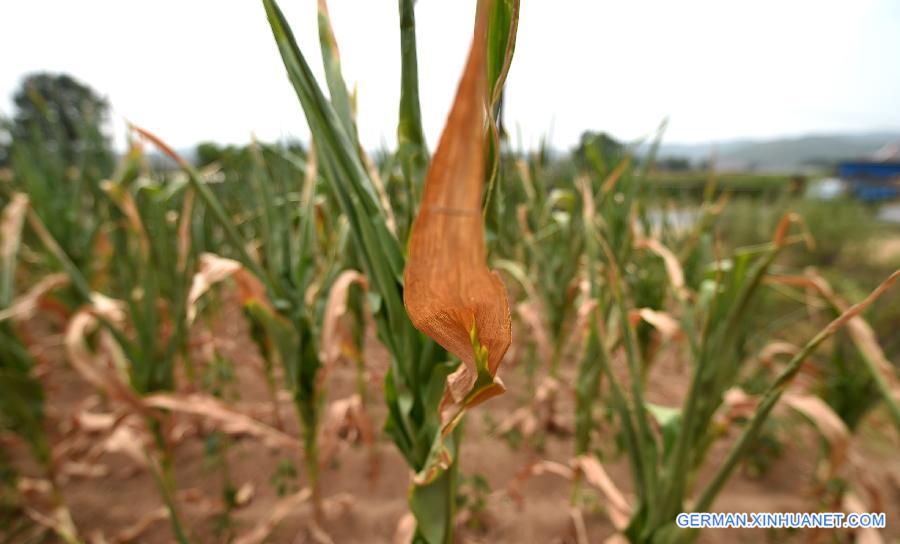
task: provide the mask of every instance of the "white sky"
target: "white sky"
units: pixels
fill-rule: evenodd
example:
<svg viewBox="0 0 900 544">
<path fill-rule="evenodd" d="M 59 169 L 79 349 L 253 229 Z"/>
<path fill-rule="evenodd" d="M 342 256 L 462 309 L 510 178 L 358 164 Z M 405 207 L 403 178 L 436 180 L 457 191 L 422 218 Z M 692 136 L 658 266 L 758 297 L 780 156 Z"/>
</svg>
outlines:
<svg viewBox="0 0 900 544">
<path fill-rule="evenodd" d="M 815 132 L 900 129 L 900 2 L 893 0 L 580 0 L 522 0 L 519 39 L 507 90 L 507 123 L 515 136 L 517 128 L 528 148 L 550 133 L 556 147 L 571 147 L 584 129 L 604 130 L 627 140 L 651 133 L 665 115 L 670 117 L 667 142 L 705 142 L 736 137 L 764 137 Z M 35 70 L 66 71 L 110 98 L 120 133 L 122 117 L 152 130 L 177 147 L 188 147 L 203 139 L 227 143 L 248 142 L 251 132 L 265 140 L 308 134 L 302 113 L 285 73 L 258 0 L 3 0 L 0 4 L 0 112 L 11 114 L 10 96 L 24 74 Z M 364 146 L 371 148 L 394 144 L 399 91 L 399 47 L 397 0 L 329 0 L 348 85 L 359 85 L 359 126 Z M 418 0 L 417 15 L 422 106 L 428 143 L 435 143 L 451 101 L 471 33 L 475 0 Z M 321 75 L 315 0 L 281 0 L 281 4 L 306 57 Z"/>
</svg>

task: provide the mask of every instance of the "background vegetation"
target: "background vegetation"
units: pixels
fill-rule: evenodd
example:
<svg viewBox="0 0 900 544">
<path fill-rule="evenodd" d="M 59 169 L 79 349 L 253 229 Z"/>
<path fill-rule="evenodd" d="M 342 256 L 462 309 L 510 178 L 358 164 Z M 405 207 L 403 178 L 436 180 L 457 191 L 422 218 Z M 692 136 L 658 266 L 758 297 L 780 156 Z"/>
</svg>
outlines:
<svg viewBox="0 0 900 544">
<path fill-rule="evenodd" d="M 396 150 L 366 151 L 357 139 L 353 97 L 346 87 L 326 5 L 319 2 L 319 30 L 326 82 L 317 82 L 275 1 L 263 1 L 272 32 L 312 134 L 311 142 L 253 142 L 245 147 L 200 143 L 189 161 L 145 128 L 131 127 L 128 150 L 117 154 L 105 132 L 109 106 L 90 88 L 65 75 L 38 74 L 24 80 L 0 143 L 0 424 L 0 540 L 11 542 L 94 542 L 102 531 L 116 531 L 116 541 L 261 542 L 295 518 L 313 540 L 367 537 L 433 543 L 504 536 L 489 512 L 527 495 L 527 480 L 545 473 L 562 477 L 570 493 L 558 506 L 566 522 L 549 530 L 582 543 L 614 534 L 633 542 L 688 542 L 700 535 L 674 527 L 677 512 L 710 510 L 733 478 L 765 478 L 805 422 L 815 469 L 792 505 L 814 511 L 887 509 L 898 488 L 885 475 L 894 469 L 900 417 L 895 363 L 900 357 L 900 305 L 890 287 L 900 268 L 900 229 L 878 220 L 875 207 L 846 198 L 823 200 L 807 196 L 806 186 L 830 172 L 718 174 L 681 158 L 657 159 L 664 126 L 651 142 L 621 143 L 605 133 L 586 132 L 575 150 L 514 150 L 502 128 L 502 88 L 515 51 L 517 0 L 480 1 L 471 56 L 440 144 L 430 153 L 421 131 L 413 2 L 400 0 L 403 75 Z M 382 528 L 343 534 L 327 479 L 343 454 L 377 478 L 379 457 L 402 458 L 409 482 L 392 489 L 410 511 Z M 75 478 L 95 482 L 117 454 L 150 479 L 160 503 L 123 530 L 91 519 L 69 483 Z M 279 453 L 265 478 L 274 497 L 265 512 L 242 516 L 240 510 L 262 492 L 237 480 L 235 451 L 247 445 Z M 204 471 L 219 482 L 216 500 L 187 494 L 189 445 L 201 443 Z M 495 492 L 486 478 L 497 451 L 522 453 L 521 467 Z M 446 241 L 432 246 L 444 268 L 435 269 L 415 233 Z M 465 217 L 465 227 L 436 227 L 429 214 Z M 247 405 L 247 371 L 256 377 L 262 401 Z M 409 287 L 419 271 L 428 278 L 429 297 Z M 876 538 L 880 533 L 835 531 L 834 538 Z M 475 211 L 449 206 L 460 199 L 482 202 Z M 469 447 L 476 471 L 460 465 Z M 475 139 L 487 120 L 483 147 Z M 497 292 L 482 282 L 503 281 Z M 150 528 L 168 518 L 168 530 Z"/>
</svg>

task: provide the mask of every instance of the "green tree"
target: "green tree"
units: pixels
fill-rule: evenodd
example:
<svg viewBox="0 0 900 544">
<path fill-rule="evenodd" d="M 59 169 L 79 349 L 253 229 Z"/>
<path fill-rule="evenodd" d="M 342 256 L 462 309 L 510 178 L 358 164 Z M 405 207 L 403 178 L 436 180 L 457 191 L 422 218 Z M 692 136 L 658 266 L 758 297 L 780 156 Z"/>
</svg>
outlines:
<svg viewBox="0 0 900 544">
<path fill-rule="evenodd" d="M 667 157 L 656 160 L 656 167 L 660 170 L 672 172 L 682 172 L 690 170 L 691 166 L 690 158 L 685 157 Z"/>
<path fill-rule="evenodd" d="M 107 199 L 101 186 L 101 181 L 110 177 L 114 169 L 114 160 L 109 138 L 105 132 L 108 110 L 107 102 L 89 87 L 66 75 L 39 73 L 26 76 L 13 96 L 14 109 L 11 119 L 3 121 L 8 147 L 5 158 L 9 167 L 5 175 L 13 181 L 8 188 L 28 195 L 32 207 L 70 260 L 87 276 L 94 263 L 94 242 L 105 213 Z"/>
<path fill-rule="evenodd" d="M 77 166 L 89 165 L 105 172 L 113 166 L 109 139 L 103 131 L 108 121 L 109 102 L 88 86 L 65 74 L 35 73 L 26 76 L 13 96 L 14 113 L 9 130 L 13 142 L 20 141 L 43 146 L 47 152 L 57 155 L 68 165 Z"/>
<path fill-rule="evenodd" d="M 581 135 L 579 143 L 573 153 L 576 163 L 580 169 L 593 169 L 602 175 L 606 175 L 613 168 L 624 158 L 626 151 L 625 145 L 604 132 L 597 133 L 590 131 L 586 131 Z"/>
</svg>

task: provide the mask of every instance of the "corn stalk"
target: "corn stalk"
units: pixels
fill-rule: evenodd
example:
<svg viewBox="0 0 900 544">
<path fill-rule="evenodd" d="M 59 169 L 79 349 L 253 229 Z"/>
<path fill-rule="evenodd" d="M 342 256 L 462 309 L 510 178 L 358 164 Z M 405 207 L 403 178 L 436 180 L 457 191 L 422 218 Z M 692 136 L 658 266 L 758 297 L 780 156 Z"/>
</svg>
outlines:
<svg viewBox="0 0 900 544">
<path fill-rule="evenodd" d="M 369 281 L 370 301 L 379 337 L 392 355 L 385 381 L 385 395 L 389 410 L 385 430 L 392 438 L 415 474 L 410 494 L 410 507 L 418 522 L 414 541 L 435 543 L 451 541 L 459 431 L 446 428 L 441 418 L 440 406 L 447 380 L 457 365 L 451 361 L 443 347 L 416 330 L 404 306 L 404 241 L 392 232 L 388 223 L 388 214 L 355 136 L 341 116 L 343 95 L 334 77 L 329 78 L 330 101 L 321 91 L 276 2 L 262 0 L 274 37 L 316 143 L 323 176 L 349 223 L 354 252 Z M 404 92 L 401 104 L 401 160 L 407 164 L 407 203 L 417 201 L 414 177 L 424 165 L 424 144 L 417 104 L 414 26 L 411 2 L 400 2 Z M 467 337 L 465 350 L 471 360 L 472 344 Z M 409 211 L 406 216 L 410 222 L 415 213 Z"/>
</svg>

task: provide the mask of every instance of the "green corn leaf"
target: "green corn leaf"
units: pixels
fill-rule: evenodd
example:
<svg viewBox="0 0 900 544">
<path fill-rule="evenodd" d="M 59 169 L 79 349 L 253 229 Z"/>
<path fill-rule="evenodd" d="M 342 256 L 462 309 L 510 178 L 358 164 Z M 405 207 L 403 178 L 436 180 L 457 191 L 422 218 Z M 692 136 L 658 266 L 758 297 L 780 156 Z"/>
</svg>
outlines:
<svg viewBox="0 0 900 544">
<path fill-rule="evenodd" d="M 0 425 L 7 426 L 27 440 L 39 462 L 45 465 L 50 462 L 50 450 L 43 430 L 44 406 L 44 396 L 41 384 L 31 376 L 29 372 L 21 372 L 8 368 L 0 367 Z M 13 343 L 18 341 L 0 332 L 0 341 Z M 10 354 L 0 352 L 0 356 L 6 358 Z"/>
<path fill-rule="evenodd" d="M 318 149 L 321 167 L 350 223 L 358 249 L 363 256 L 366 271 L 374 289 L 384 297 L 388 318 L 394 330 L 401 328 L 406 318 L 400 295 L 400 283 L 402 279 L 403 259 L 398 242 L 387 229 L 384 213 L 379 204 L 375 191 L 350 137 L 346 132 L 332 105 L 325 99 L 282 14 L 274 0 L 263 0 L 272 31 L 291 81 L 299 98 Z"/>
<path fill-rule="evenodd" d="M 318 25 L 320 45 L 323 58 L 326 80 L 329 89 L 332 105 L 343 126 L 344 131 L 355 141 L 356 137 L 356 128 L 353 118 L 352 102 L 342 75 L 340 59 L 338 47 L 331 24 L 329 13 L 326 0 L 318 0 Z"/>
<path fill-rule="evenodd" d="M 400 31 L 401 43 L 401 87 L 398 130 L 398 154 L 405 164 L 404 166 L 417 183 L 421 183 L 428 163 L 428 152 L 423 129 L 420 104 L 417 59 L 416 30 L 414 6 L 414 0 L 399 0 Z M 416 194 L 412 200 L 418 203 L 418 195 Z"/>
<path fill-rule="evenodd" d="M 492 200 L 495 192 L 500 171 L 501 140 L 503 128 L 500 120 L 502 90 L 511 64 L 516 42 L 520 0 L 494 0 L 490 5 L 487 40 L 487 84 L 490 95 L 488 108 L 490 136 L 487 157 L 487 186 L 484 199 L 484 214 L 491 231 L 495 232 L 499 229 L 500 211 L 492 207 Z M 496 205 L 501 205 L 498 198 Z"/>
<path fill-rule="evenodd" d="M 676 408 L 668 407 L 647 402 L 646 406 L 648 411 L 658 425 L 662 432 L 663 437 L 664 459 L 668 457 L 671 452 L 681 428 L 681 411 Z"/>
<path fill-rule="evenodd" d="M 264 160 L 257 144 L 253 141 L 251 148 L 253 159 L 253 169 L 250 177 L 256 192 L 259 196 L 262 204 L 262 211 L 260 218 L 262 251 L 265 256 L 265 264 L 267 269 L 276 272 L 272 274 L 274 281 L 280 281 L 283 276 L 283 258 L 280 252 L 282 245 L 280 239 L 286 232 L 286 225 L 281 224 L 275 206 L 275 196 L 273 192 L 272 181 L 264 167 Z"/>
</svg>

